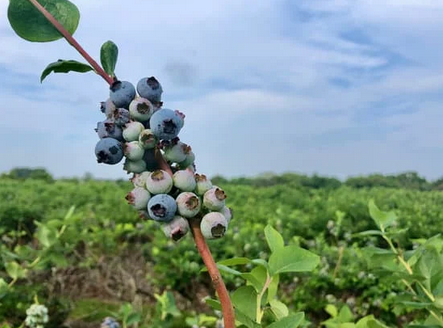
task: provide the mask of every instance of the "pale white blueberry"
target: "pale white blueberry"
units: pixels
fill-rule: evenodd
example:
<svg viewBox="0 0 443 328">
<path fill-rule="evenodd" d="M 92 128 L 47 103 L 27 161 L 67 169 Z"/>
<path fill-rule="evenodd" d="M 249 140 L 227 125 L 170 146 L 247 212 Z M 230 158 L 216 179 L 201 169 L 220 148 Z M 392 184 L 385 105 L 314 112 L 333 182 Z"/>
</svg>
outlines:
<svg viewBox="0 0 443 328">
<path fill-rule="evenodd" d="M 145 129 L 144 125 L 142 123 L 135 121 L 126 124 L 123 130 L 123 137 L 126 141 L 130 142 L 131 141 L 138 141 L 140 133 Z"/>
<path fill-rule="evenodd" d="M 146 188 L 153 194 L 165 194 L 170 192 L 173 186 L 173 182 L 172 178 L 166 171 L 162 170 L 156 170 L 152 172 L 151 172 L 147 179 L 146 180 Z"/>
<path fill-rule="evenodd" d="M 130 117 L 135 120 L 142 122 L 149 120 L 152 115 L 154 112 L 154 107 L 151 102 L 147 99 L 141 97 L 137 97 L 139 98 L 136 98 L 130 103 L 129 108 Z"/>
<path fill-rule="evenodd" d="M 188 221 L 184 218 L 176 215 L 170 222 L 163 224 L 162 229 L 165 234 L 165 236 L 175 241 L 179 240 L 187 234 L 190 229 Z"/>
<path fill-rule="evenodd" d="M 175 172 L 173 176 L 173 182 L 175 187 L 183 191 L 193 191 L 196 187 L 196 182 L 193 171 L 187 169 L 185 170 L 180 170 Z"/>
<path fill-rule="evenodd" d="M 201 196 L 202 196 L 209 190 L 213 187 L 212 182 L 208 179 L 206 175 L 202 174 L 195 174 L 196 186 L 196 193 Z"/>
<path fill-rule="evenodd" d="M 128 204 L 132 205 L 135 209 L 139 210 L 143 210 L 147 208 L 147 206 L 148 202 L 151 197 L 150 193 L 144 188 L 140 187 L 135 187 L 132 191 L 128 193 L 126 197 L 125 197 L 128 202 Z"/>
<path fill-rule="evenodd" d="M 176 199 L 178 212 L 180 215 L 186 218 L 192 218 L 196 216 L 200 211 L 201 207 L 201 202 L 199 197 L 195 194 L 191 192 L 183 192 L 178 195 Z"/>
<path fill-rule="evenodd" d="M 203 217 L 201 221 L 200 227 L 203 235 L 206 239 L 215 239 L 223 237 L 226 231 L 228 226 L 228 222 L 225 217 L 221 213 L 217 212 L 210 212 Z"/>
<path fill-rule="evenodd" d="M 214 187 L 207 191 L 206 191 L 203 197 L 203 202 L 204 206 L 210 210 L 212 210 L 217 211 L 222 209 L 225 205 L 226 194 L 225 193 L 221 188 L 214 188 Z"/>
</svg>

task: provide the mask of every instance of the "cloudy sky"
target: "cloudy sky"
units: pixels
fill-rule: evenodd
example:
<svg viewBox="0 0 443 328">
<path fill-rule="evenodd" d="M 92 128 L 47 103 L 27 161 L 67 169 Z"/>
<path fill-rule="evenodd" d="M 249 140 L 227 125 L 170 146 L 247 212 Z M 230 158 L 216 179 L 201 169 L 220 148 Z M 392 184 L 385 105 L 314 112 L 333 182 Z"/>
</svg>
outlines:
<svg viewBox="0 0 443 328">
<path fill-rule="evenodd" d="M 83 15 L 75 37 L 98 60 L 100 45 L 111 38 L 120 48 L 117 76 L 135 83 L 142 77 L 155 75 L 163 85 L 164 107 L 182 110 L 188 116 L 180 138 L 191 145 L 197 156 L 197 169 L 203 173 L 229 176 L 254 175 L 264 171 L 315 173 L 343 178 L 348 176 L 378 172 L 393 173 L 413 170 L 432 180 L 443 176 L 443 0 L 223 0 L 153 1 L 147 0 L 74 0 Z M 50 75 L 43 84 L 39 84 L 40 73 L 47 64 L 60 58 L 81 60 L 80 56 L 64 40 L 43 44 L 26 42 L 15 35 L 6 20 L 7 0 L 0 0 L 0 136 L 3 140 L 0 173 L 18 166 L 45 167 L 57 177 L 81 176 L 88 172 L 99 178 L 127 178 L 120 165 L 108 166 L 96 163 L 94 149 L 97 138 L 93 128 L 103 117 L 99 110 L 99 102 L 106 99 L 109 91 L 105 82 L 95 74 Z"/>
</svg>

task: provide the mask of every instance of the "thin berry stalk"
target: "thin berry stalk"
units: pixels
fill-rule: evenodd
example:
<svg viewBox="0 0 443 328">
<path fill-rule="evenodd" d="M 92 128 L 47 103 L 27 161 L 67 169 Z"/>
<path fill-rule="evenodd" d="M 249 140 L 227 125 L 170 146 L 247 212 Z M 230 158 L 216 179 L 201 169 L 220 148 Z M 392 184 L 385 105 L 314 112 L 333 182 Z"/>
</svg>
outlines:
<svg viewBox="0 0 443 328">
<path fill-rule="evenodd" d="M 74 38 L 57 20 L 54 16 L 50 13 L 36 0 L 29 0 L 45 17 L 63 36 L 67 41 L 70 44 L 77 50 L 94 69 L 98 75 L 99 75 L 111 86 L 114 82 L 113 78 L 107 74 L 97 62 L 88 54 Z"/>
<path fill-rule="evenodd" d="M 235 316 L 233 307 L 231 302 L 230 297 L 223 280 L 214 260 L 210 250 L 204 238 L 200 229 L 200 220 L 194 218 L 189 221 L 191 228 L 192 233 L 198 250 L 207 268 L 212 281 L 214 287 L 218 295 L 221 304 L 225 328 L 235 328 Z"/>
</svg>

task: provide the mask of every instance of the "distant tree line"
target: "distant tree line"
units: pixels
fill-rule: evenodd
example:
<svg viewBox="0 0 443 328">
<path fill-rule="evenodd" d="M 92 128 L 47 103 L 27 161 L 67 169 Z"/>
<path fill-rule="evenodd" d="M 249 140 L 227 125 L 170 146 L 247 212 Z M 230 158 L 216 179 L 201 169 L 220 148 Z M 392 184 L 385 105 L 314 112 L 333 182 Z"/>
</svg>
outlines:
<svg viewBox="0 0 443 328">
<path fill-rule="evenodd" d="M 344 182 L 336 178 L 320 176 L 316 174 L 310 176 L 296 173 L 286 173 L 282 174 L 266 173 L 253 177 L 241 177 L 228 179 L 219 175 L 212 177 L 213 184 L 226 184 L 226 183 L 259 187 L 273 186 L 282 184 L 315 189 L 336 189 L 342 186 L 347 186 L 358 189 L 380 187 L 417 190 L 443 190 L 443 178 L 433 181 L 429 181 L 419 175 L 415 172 L 405 172 L 400 174 L 392 175 L 373 174 L 366 176 L 349 177 Z M 10 172 L 1 174 L 0 179 L 9 179 L 20 180 L 31 179 L 42 180 L 48 182 L 53 182 L 54 178 L 48 171 L 43 168 L 14 168 Z M 62 179 L 65 180 L 86 181 L 93 180 L 93 176 L 87 172 L 83 178 L 78 178 Z M 122 184 L 126 181 L 120 181 Z"/>
</svg>

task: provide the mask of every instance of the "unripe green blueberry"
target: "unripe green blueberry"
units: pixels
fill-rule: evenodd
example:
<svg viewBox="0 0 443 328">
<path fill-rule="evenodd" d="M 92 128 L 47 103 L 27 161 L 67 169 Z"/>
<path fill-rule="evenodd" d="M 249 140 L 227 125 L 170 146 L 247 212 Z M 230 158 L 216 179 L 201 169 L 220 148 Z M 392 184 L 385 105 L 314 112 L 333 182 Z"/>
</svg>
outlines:
<svg viewBox="0 0 443 328">
<path fill-rule="evenodd" d="M 150 149 L 154 148 L 157 145 L 158 141 L 158 140 L 155 136 L 150 129 L 145 129 L 140 133 L 139 137 L 139 141 L 143 148 L 146 149 Z"/>
<path fill-rule="evenodd" d="M 138 141 L 131 141 L 133 142 L 129 142 L 125 143 L 124 148 L 124 154 L 128 159 L 133 161 L 137 161 L 142 159 L 144 154 L 144 150 L 141 146 Z"/>
<path fill-rule="evenodd" d="M 196 182 L 194 177 L 194 173 L 191 170 L 188 169 L 184 170 L 180 170 L 174 173 L 173 178 L 174 186 L 183 191 L 193 191 L 196 187 Z"/>
<path fill-rule="evenodd" d="M 148 177 L 151 172 L 147 171 L 143 171 L 145 172 L 134 174 L 132 178 L 130 180 L 133 184 L 135 187 L 139 187 L 146 188 L 146 181 Z"/>
<path fill-rule="evenodd" d="M 180 194 L 179 194 L 176 199 L 178 212 L 180 215 L 186 218 L 190 218 L 194 217 L 200 212 L 201 206 L 201 202 L 199 197 L 195 194 L 191 192 L 184 192 Z"/>
<path fill-rule="evenodd" d="M 182 162 L 179 163 L 179 166 L 184 169 L 194 164 L 195 158 L 195 154 L 191 151 L 193 150 L 189 150 L 186 154 L 186 159 Z"/>
<path fill-rule="evenodd" d="M 175 144 L 170 146 L 165 149 L 164 157 L 169 161 L 175 163 L 179 163 L 185 161 L 188 153 L 191 152 L 191 147 L 186 144 L 179 141 Z"/>
<path fill-rule="evenodd" d="M 133 100 L 132 101 L 129 106 L 129 112 L 132 119 L 142 122 L 148 121 L 154 112 L 154 108 L 151 102 L 147 99 L 140 97 Z"/>
<path fill-rule="evenodd" d="M 123 169 L 127 171 L 127 173 L 141 173 L 145 171 L 146 171 L 146 165 L 145 161 L 141 160 L 136 161 L 132 161 L 128 159 L 127 158 L 124 164 Z"/>
<path fill-rule="evenodd" d="M 143 124 L 139 122 L 134 121 L 127 123 L 124 127 L 123 133 L 123 137 L 126 141 L 130 142 L 133 141 L 137 141 L 139 140 L 139 136 L 140 134 L 145 128 Z"/>
<path fill-rule="evenodd" d="M 128 204 L 132 205 L 135 209 L 139 210 L 143 210 L 146 209 L 148 202 L 151 197 L 150 193 L 144 188 L 140 187 L 137 187 L 127 194 L 126 199 L 128 202 Z"/>
<path fill-rule="evenodd" d="M 228 223 L 230 222 L 233 217 L 233 210 L 230 208 L 226 206 L 224 206 L 219 212 L 224 215 Z"/>
<path fill-rule="evenodd" d="M 220 238 L 224 235 L 226 231 L 228 226 L 228 222 L 222 214 L 218 212 L 210 212 L 203 217 L 200 226 L 203 236 L 207 239 L 215 239 Z"/>
<path fill-rule="evenodd" d="M 214 187 L 204 193 L 203 202 L 204 206 L 210 210 L 217 211 L 222 209 L 225 205 L 226 194 L 225 193 L 221 188 L 214 188 Z"/>
<path fill-rule="evenodd" d="M 202 196 L 209 190 L 213 187 L 212 182 L 203 174 L 195 174 L 196 186 L 196 193 L 201 196 Z"/>
<path fill-rule="evenodd" d="M 170 192 L 172 188 L 173 184 L 173 182 L 172 178 L 166 171 L 162 170 L 156 170 L 152 172 L 151 172 L 146 181 L 146 188 L 153 194 L 166 194 Z"/>
<path fill-rule="evenodd" d="M 167 237 L 175 241 L 179 240 L 187 234 L 190 229 L 188 221 L 184 218 L 180 216 L 175 216 L 170 222 L 166 223 L 162 226 L 163 231 Z"/>
</svg>

